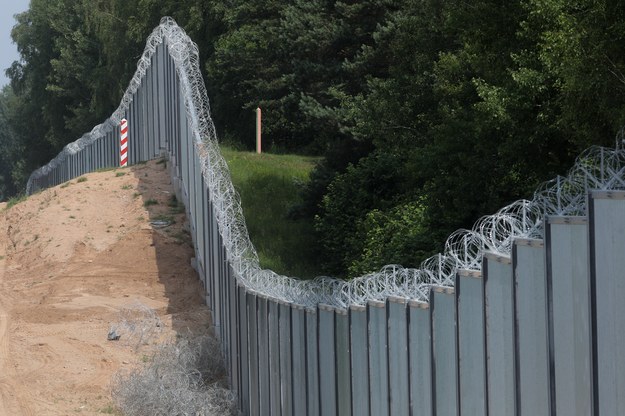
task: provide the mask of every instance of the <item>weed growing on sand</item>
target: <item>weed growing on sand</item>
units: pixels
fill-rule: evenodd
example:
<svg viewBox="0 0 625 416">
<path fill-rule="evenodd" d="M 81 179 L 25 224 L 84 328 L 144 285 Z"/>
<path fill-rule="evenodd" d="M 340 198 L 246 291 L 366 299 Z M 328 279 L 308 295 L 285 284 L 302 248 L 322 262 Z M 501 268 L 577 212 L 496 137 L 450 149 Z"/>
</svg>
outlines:
<svg viewBox="0 0 625 416">
<path fill-rule="evenodd" d="M 117 373 L 112 384 L 112 396 L 118 410 L 129 416 L 144 416 L 161 414 L 174 415 L 196 415 L 201 416 L 236 415 L 235 396 L 227 387 L 225 366 L 220 350 L 220 342 L 214 337 L 209 335 L 197 337 L 181 337 L 176 340 L 159 346 L 154 355 L 139 367 L 129 371 Z"/>
<path fill-rule="evenodd" d="M 14 197 L 8 200 L 7 203 L 5 210 L 8 210 L 14 206 L 26 200 L 28 196 L 23 194 Z"/>
<path fill-rule="evenodd" d="M 155 205 L 158 205 L 158 201 L 154 199 L 149 199 L 144 202 L 144 206 L 147 207 Z"/>
<path fill-rule="evenodd" d="M 128 190 L 132 189 L 132 185 L 124 185 L 120 188 L 123 190 Z"/>
<path fill-rule="evenodd" d="M 126 175 L 126 173 L 124 172 L 116 172 L 115 178 L 116 177 L 121 177 Z"/>
<path fill-rule="evenodd" d="M 141 193 L 137 192 L 136 191 L 133 195 L 134 198 L 137 198 L 142 195 Z"/>
<path fill-rule="evenodd" d="M 0 256 L 0 261 L 4 260 L 5 258 L 5 256 L 1 255 Z"/>
<path fill-rule="evenodd" d="M 117 414 L 114 407 L 111 405 L 109 405 L 99 410 L 99 413 L 105 414 L 109 414 L 113 415 Z"/>
<path fill-rule="evenodd" d="M 78 183 L 86 182 L 87 181 L 87 177 L 81 176 L 83 177 L 79 177 L 77 180 L 77 184 Z"/>
<path fill-rule="evenodd" d="M 192 239 L 190 235 L 186 230 L 182 230 L 173 234 L 172 237 L 175 238 L 177 244 L 181 245 L 182 244 L 187 244 L 191 246 L 193 245 Z"/>
<path fill-rule="evenodd" d="M 173 215 L 184 213 L 185 209 L 184 205 L 180 202 L 177 199 L 176 195 L 175 194 L 170 197 L 168 201 L 168 205 L 170 208 L 170 213 Z"/>
</svg>

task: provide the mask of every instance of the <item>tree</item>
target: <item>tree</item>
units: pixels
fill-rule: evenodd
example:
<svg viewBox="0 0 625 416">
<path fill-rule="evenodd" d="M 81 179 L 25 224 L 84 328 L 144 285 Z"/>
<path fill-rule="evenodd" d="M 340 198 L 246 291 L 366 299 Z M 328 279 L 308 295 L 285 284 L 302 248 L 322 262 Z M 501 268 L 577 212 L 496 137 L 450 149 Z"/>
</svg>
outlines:
<svg viewBox="0 0 625 416">
<path fill-rule="evenodd" d="M 5 200 L 12 195 L 16 194 L 21 181 L 18 171 L 18 167 L 23 163 L 23 150 L 20 146 L 16 136 L 12 130 L 10 123 L 10 109 L 15 98 L 10 87 L 6 86 L 0 92 L 0 201 Z"/>
</svg>

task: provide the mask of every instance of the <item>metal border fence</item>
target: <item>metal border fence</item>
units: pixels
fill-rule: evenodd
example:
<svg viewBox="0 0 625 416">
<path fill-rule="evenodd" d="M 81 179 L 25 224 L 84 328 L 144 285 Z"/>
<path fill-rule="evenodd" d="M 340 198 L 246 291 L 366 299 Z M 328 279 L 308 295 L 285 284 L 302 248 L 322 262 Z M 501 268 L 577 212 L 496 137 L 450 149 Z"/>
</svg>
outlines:
<svg viewBox="0 0 625 416">
<path fill-rule="evenodd" d="M 197 47 L 171 18 L 164 18 L 149 38 L 137 70 L 118 109 L 106 121 L 63 150 L 53 161 L 30 176 L 28 192 L 56 185 L 93 170 L 118 166 L 119 123 L 123 117 L 129 121 L 129 165 L 155 158 L 165 152 L 169 158 L 173 181 L 190 221 L 198 271 L 229 368 L 232 387 L 238 394 L 240 408 L 245 415 L 604 415 L 625 414 L 625 302 L 625 255 L 625 154 L 619 141 L 616 149 L 592 148 L 582 154 L 567 177 L 559 177 L 541 186 L 532 201 L 518 201 L 478 221 L 472 230 L 460 230 L 449 237 L 444 252 L 425 261 L 417 270 L 391 265 L 376 273 L 347 282 L 326 277 L 303 281 L 261 269 L 246 229 L 238 196 L 233 188 L 226 163 L 220 153 L 199 66 Z"/>
</svg>

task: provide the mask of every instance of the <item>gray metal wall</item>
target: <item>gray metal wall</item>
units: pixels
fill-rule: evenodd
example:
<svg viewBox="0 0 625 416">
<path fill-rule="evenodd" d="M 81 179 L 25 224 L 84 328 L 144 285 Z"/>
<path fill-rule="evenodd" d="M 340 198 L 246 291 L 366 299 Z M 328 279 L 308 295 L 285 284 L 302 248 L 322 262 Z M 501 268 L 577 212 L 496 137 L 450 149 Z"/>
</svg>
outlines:
<svg viewBox="0 0 625 416">
<path fill-rule="evenodd" d="M 625 192 L 594 192 L 589 195 L 589 217 L 550 217 L 545 220 L 545 240 L 516 240 L 510 257 L 486 252 L 482 271 L 458 270 L 455 287 L 431 287 L 430 304 L 397 298 L 341 309 L 319 304 L 314 310 L 268 298 L 241 285 L 228 260 L 213 210 L 212 196 L 204 181 L 176 71 L 165 45 L 160 45 L 126 115 L 130 128 L 130 164 L 152 159 L 166 149 L 178 194 L 186 206 L 195 248 L 197 268 L 222 346 L 239 405 L 244 415 L 413 415 L 418 416 L 499 415 L 625 415 Z M 51 186 L 96 169 L 118 165 L 118 126 L 110 126 L 103 137 L 37 181 L 36 188 Z"/>
</svg>

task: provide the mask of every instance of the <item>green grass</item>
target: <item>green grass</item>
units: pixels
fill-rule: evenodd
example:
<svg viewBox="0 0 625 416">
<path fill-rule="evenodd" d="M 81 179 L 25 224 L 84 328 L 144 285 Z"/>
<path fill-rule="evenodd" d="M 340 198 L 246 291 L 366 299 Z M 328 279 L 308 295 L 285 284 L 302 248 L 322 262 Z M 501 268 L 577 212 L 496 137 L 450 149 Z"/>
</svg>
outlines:
<svg viewBox="0 0 625 416">
<path fill-rule="evenodd" d="M 5 210 L 7 210 L 20 203 L 26 200 L 29 197 L 26 195 L 19 195 L 9 199 L 5 208 Z"/>
<path fill-rule="evenodd" d="M 228 147 L 222 147 L 222 153 L 227 161 L 235 188 L 241 196 L 243 210 L 250 236 L 259 256 L 261 267 L 271 269 L 278 273 L 295 277 L 310 278 L 320 274 L 313 250 L 314 244 L 313 225 L 311 221 L 306 219 L 290 219 L 287 214 L 291 208 L 300 202 L 299 193 L 302 185 L 308 181 L 310 172 L 314 166 L 315 158 L 293 155 L 256 154 L 251 152 L 236 151 Z"/>
<path fill-rule="evenodd" d="M 110 414 L 114 415 L 117 414 L 117 413 L 114 406 L 110 405 L 107 406 L 101 409 L 99 409 L 99 413 L 106 414 Z"/>
</svg>

